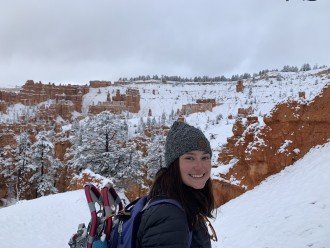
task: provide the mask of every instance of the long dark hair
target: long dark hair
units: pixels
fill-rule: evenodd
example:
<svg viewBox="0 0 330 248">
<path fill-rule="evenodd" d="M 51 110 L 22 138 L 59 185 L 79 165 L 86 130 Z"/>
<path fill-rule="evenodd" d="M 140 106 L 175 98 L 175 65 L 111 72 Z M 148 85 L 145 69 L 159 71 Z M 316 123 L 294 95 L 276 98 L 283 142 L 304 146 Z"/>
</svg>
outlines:
<svg viewBox="0 0 330 248">
<path fill-rule="evenodd" d="M 202 221 L 203 217 L 213 217 L 211 212 L 215 209 L 212 187 L 211 179 L 209 178 L 206 183 L 203 189 L 195 189 L 184 184 L 181 178 L 180 171 L 179 163 L 179 159 L 177 159 L 167 168 L 162 168 L 157 172 L 155 180 L 151 188 L 150 194 L 149 194 L 151 198 L 166 197 L 174 199 L 180 202 L 186 213 L 190 230 L 191 230 L 197 225 L 199 221 Z"/>
</svg>

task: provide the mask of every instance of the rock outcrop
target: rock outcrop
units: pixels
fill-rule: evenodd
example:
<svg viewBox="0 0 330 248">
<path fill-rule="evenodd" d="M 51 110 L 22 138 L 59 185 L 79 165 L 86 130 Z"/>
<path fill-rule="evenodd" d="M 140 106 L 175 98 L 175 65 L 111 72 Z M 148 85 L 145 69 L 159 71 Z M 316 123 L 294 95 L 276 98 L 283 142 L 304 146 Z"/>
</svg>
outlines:
<svg viewBox="0 0 330 248">
<path fill-rule="evenodd" d="M 50 99 L 55 100 L 57 102 L 63 100 L 72 102 L 76 111 L 81 112 L 82 102 L 82 96 L 90 91 L 88 86 L 72 85 L 57 85 L 49 83 L 50 84 L 44 84 L 40 82 L 36 83 L 32 80 L 28 80 L 22 87 L 22 89 L 18 92 L 14 92 L 0 91 L 0 100 L 5 101 L 8 105 L 12 104 L 21 103 L 25 105 L 32 105 L 40 103 Z"/>
<path fill-rule="evenodd" d="M 178 114 L 181 115 L 188 115 L 194 113 L 201 112 L 212 111 L 213 107 L 214 107 L 217 105 L 215 99 L 198 99 L 197 98 L 196 103 L 191 104 L 187 104 L 183 105 L 181 110 L 180 110 Z"/>
<path fill-rule="evenodd" d="M 107 87 L 112 85 L 111 82 L 112 81 L 103 81 L 97 80 L 93 80 L 88 83 L 90 83 L 90 87 L 94 88 Z"/>
<path fill-rule="evenodd" d="M 292 164 L 297 160 L 304 156 L 312 147 L 326 143 L 330 138 L 330 88 L 328 84 L 323 90 L 319 96 L 309 103 L 302 101 L 292 101 L 278 104 L 273 110 L 269 116 L 264 117 L 264 126 L 260 127 L 258 123 L 258 117 L 248 116 L 250 117 L 237 119 L 233 129 L 233 136 L 227 140 L 227 144 L 223 148 L 219 155 L 218 160 L 220 164 L 227 164 L 235 159 L 236 163 L 226 174 L 219 175 L 221 179 L 219 187 L 227 188 L 227 190 L 216 197 L 218 206 L 237 196 L 237 194 L 253 188 L 270 175 L 277 173 L 287 166 Z M 241 192 L 236 188 L 241 187 Z M 215 195 L 220 194 L 215 191 Z M 234 181 L 236 185 L 232 183 Z"/>
<path fill-rule="evenodd" d="M 244 90 L 244 85 L 242 80 L 238 80 L 240 81 L 237 81 L 236 88 L 236 92 L 243 92 Z"/>
<path fill-rule="evenodd" d="M 139 90 L 135 89 L 130 89 L 130 88 L 126 90 L 126 94 L 121 94 L 119 90 L 117 90 L 115 95 L 111 98 L 109 94 L 108 92 L 108 94 L 107 101 L 98 103 L 97 105 L 93 105 L 89 107 L 89 113 L 94 114 L 98 114 L 104 111 L 110 111 L 111 113 L 118 114 L 122 113 L 124 111 L 128 111 L 132 113 L 138 113 L 140 109 L 140 95 Z"/>
</svg>

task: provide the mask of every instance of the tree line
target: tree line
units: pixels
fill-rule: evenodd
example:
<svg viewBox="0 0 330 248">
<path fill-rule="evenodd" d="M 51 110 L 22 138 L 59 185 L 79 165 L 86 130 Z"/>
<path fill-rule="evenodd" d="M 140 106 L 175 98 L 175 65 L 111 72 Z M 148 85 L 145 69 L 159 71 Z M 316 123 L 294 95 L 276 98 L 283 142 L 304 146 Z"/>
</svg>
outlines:
<svg viewBox="0 0 330 248">
<path fill-rule="evenodd" d="M 142 75 L 135 77 L 129 77 L 131 78 L 123 77 L 119 78 L 119 81 L 131 82 L 136 81 L 150 81 L 148 80 L 160 81 L 164 83 L 169 81 L 180 82 L 216 82 L 235 81 L 245 79 L 254 78 L 262 75 L 272 71 L 279 71 L 278 69 L 265 69 L 251 75 L 250 73 L 236 74 L 229 77 L 224 76 L 224 75 L 212 77 L 208 76 L 183 77 L 179 76 L 174 76 L 160 75 L 162 76 L 155 75 L 149 76 L 151 75 Z M 282 72 L 289 72 L 308 71 L 312 69 L 311 65 L 308 63 L 304 63 L 300 68 L 300 69 L 296 66 L 285 65 L 280 71 Z M 316 63 L 313 67 L 313 69 L 321 69 L 327 66 L 318 66 Z"/>
</svg>

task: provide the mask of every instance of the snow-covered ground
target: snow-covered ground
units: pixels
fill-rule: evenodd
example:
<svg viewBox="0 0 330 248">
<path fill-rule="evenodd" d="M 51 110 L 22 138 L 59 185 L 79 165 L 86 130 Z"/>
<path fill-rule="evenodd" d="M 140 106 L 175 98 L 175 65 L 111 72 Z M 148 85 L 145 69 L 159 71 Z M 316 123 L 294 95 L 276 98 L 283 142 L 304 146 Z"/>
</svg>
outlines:
<svg viewBox="0 0 330 248">
<path fill-rule="evenodd" d="M 305 247 L 320 248 L 330 248 L 330 186 L 329 182 L 330 174 L 330 143 L 323 146 L 312 149 L 306 156 L 278 174 L 271 177 L 254 189 L 220 207 L 217 216 L 213 224 L 217 232 L 219 241 L 213 244 L 213 247 L 230 248 L 301 248 Z M 83 191 L 79 190 L 45 197 L 29 201 L 23 201 L 9 207 L 0 209 L 0 248 L 7 248 L 46 247 L 57 248 L 66 247 L 71 234 L 75 232 L 78 224 L 89 220 L 89 211 L 85 199 Z"/>
<path fill-rule="evenodd" d="M 330 186 L 329 182 L 330 174 L 330 142 L 322 147 L 313 148 L 311 151 L 293 165 L 288 167 L 277 174 L 265 180 L 261 185 L 220 207 L 214 225 L 217 231 L 219 241 L 213 244 L 213 247 L 230 248 L 245 248 L 249 247 L 260 248 L 301 248 L 305 247 L 322 248 L 326 248 L 330 247 Z"/>
</svg>

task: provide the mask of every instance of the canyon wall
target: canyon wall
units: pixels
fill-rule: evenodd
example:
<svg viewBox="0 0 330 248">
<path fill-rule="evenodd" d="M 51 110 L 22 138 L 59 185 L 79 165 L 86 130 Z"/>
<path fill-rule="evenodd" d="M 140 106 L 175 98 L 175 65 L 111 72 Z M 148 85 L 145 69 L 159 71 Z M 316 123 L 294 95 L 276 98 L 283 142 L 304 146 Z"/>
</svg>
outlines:
<svg viewBox="0 0 330 248">
<path fill-rule="evenodd" d="M 277 173 L 287 166 L 292 164 L 306 154 L 312 147 L 326 143 L 330 138 L 330 88 L 328 84 L 320 94 L 313 101 L 306 103 L 303 99 L 299 101 L 292 101 L 278 104 L 269 115 L 264 117 L 265 126 L 259 126 L 258 117 L 250 116 L 246 118 L 238 118 L 233 127 L 233 136 L 227 139 L 227 143 L 223 148 L 218 157 L 218 162 L 223 165 L 234 163 L 227 173 L 218 175 L 220 179 L 214 181 L 214 188 L 216 201 L 218 206 L 246 191 L 251 189 L 257 185 L 269 176 Z"/>
</svg>

